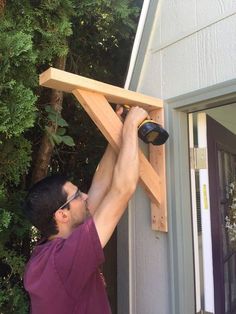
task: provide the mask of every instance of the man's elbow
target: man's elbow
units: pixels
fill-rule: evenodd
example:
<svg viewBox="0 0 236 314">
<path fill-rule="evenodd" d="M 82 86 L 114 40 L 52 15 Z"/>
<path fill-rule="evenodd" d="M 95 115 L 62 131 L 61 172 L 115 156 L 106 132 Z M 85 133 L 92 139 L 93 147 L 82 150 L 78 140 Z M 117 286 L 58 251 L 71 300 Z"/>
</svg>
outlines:
<svg viewBox="0 0 236 314">
<path fill-rule="evenodd" d="M 127 180 L 125 181 L 119 180 L 112 182 L 111 189 L 109 190 L 113 190 L 116 194 L 122 196 L 120 197 L 124 197 L 128 200 L 131 198 L 135 191 L 137 186 L 137 180 Z"/>
</svg>

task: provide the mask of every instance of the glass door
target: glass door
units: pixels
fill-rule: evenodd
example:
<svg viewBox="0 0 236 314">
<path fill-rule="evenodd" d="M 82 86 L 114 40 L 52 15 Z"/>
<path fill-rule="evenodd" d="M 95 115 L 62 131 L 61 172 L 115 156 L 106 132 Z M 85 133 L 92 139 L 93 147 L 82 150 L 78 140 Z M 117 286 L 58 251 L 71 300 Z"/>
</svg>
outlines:
<svg viewBox="0 0 236 314">
<path fill-rule="evenodd" d="M 236 105 L 233 104 L 189 115 L 189 137 L 191 162 L 192 213 L 194 236 L 195 270 L 196 313 L 232 314 L 236 313 L 236 124 L 234 120 L 236 116 Z"/>
</svg>

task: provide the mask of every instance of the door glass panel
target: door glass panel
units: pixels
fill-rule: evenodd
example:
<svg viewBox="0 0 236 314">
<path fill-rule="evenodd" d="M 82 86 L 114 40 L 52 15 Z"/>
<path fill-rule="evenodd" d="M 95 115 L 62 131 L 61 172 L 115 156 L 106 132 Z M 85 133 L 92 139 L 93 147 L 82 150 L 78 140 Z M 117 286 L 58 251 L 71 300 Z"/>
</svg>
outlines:
<svg viewBox="0 0 236 314">
<path fill-rule="evenodd" d="M 236 258 L 235 253 L 230 259 L 229 263 L 230 271 L 230 281 L 231 299 L 231 307 L 234 308 L 235 308 L 236 298 Z"/>
<path fill-rule="evenodd" d="M 213 135 L 214 140 L 221 139 L 214 148 L 209 148 L 206 144 L 207 152 L 207 170 L 213 170 L 215 179 L 210 182 L 214 187 L 213 191 L 209 186 L 209 193 L 214 192 L 208 196 L 204 191 L 201 181 L 201 176 L 204 170 L 196 168 L 193 172 L 193 162 L 191 159 L 191 183 L 195 193 L 192 199 L 194 201 L 193 208 L 196 212 L 193 215 L 193 222 L 196 226 L 196 234 L 194 238 L 195 255 L 195 271 L 198 275 L 195 279 L 199 283 L 196 286 L 196 312 L 200 312 L 199 310 L 216 314 L 236 314 L 236 126 L 235 120 L 236 112 L 236 104 L 232 104 L 200 112 L 196 112 L 189 115 L 189 122 L 191 119 L 190 138 L 190 151 L 196 149 L 200 145 L 202 127 L 198 123 L 198 115 L 205 114 L 211 117 L 205 121 L 213 119 L 219 127 Z M 209 232 L 205 229 L 206 210 L 210 210 L 210 237 L 212 240 L 212 261 L 204 249 L 205 241 L 209 241 Z M 212 270 L 211 266 L 214 268 L 212 273 L 214 287 L 213 296 L 213 305 L 207 289 L 209 277 L 206 277 Z M 230 229 L 227 224 L 227 217 L 229 217 L 231 225 L 235 229 Z M 209 201 L 209 208 L 201 202 L 206 199 Z M 232 183 L 235 183 L 234 191 L 235 195 L 232 194 Z M 212 160 L 208 154 L 216 154 Z M 214 159 L 214 166 L 209 163 Z M 209 139 L 207 133 L 207 145 Z M 230 143 L 229 145 L 228 136 L 230 137 Z M 221 135 L 218 137 L 218 130 Z M 213 310 L 208 310 L 210 306 Z M 205 237 L 208 232 L 208 238 Z M 233 205 L 234 211 L 231 210 Z M 208 133 L 208 127 L 206 129 Z"/>
<path fill-rule="evenodd" d="M 225 307 L 226 313 L 229 313 L 230 307 L 230 301 L 229 303 L 230 297 L 229 280 L 229 272 L 228 263 L 225 263 L 224 266 L 224 270 L 225 286 Z"/>
<path fill-rule="evenodd" d="M 220 225 L 221 231 L 222 251 L 222 256 L 224 267 L 224 279 L 225 305 L 225 313 L 231 314 L 235 313 L 236 297 L 236 230 L 230 228 L 232 227 L 230 226 L 227 229 L 227 224 L 232 225 L 232 217 L 233 215 L 230 208 L 232 201 L 232 190 L 231 188 L 232 184 L 235 180 L 235 167 L 234 165 L 235 155 L 231 153 L 219 148 L 218 153 L 219 186 L 220 204 L 219 202 Z"/>
<path fill-rule="evenodd" d="M 226 172 L 227 172 L 225 167 L 227 163 L 228 162 L 225 162 L 227 157 L 225 153 L 221 150 L 219 150 L 218 153 L 218 158 L 219 178 L 219 184 L 220 202 L 219 206 L 221 219 L 220 218 L 221 224 L 222 242 L 223 256 L 226 257 L 228 253 L 228 239 L 226 230 L 225 226 L 226 210 L 225 211 L 227 201 L 226 190 L 226 185 L 227 179 Z"/>
</svg>

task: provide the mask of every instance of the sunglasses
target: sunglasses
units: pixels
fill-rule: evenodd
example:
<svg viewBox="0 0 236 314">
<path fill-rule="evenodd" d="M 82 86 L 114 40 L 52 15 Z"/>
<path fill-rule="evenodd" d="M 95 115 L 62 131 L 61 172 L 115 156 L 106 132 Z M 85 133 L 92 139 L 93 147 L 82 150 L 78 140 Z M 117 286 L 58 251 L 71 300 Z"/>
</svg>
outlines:
<svg viewBox="0 0 236 314">
<path fill-rule="evenodd" d="M 79 197 L 82 197 L 82 193 L 78 188 L 77 190 L 64 204 L 57 209 L 65 209 L 70 202 L 75 199 Z"/>
</svg>

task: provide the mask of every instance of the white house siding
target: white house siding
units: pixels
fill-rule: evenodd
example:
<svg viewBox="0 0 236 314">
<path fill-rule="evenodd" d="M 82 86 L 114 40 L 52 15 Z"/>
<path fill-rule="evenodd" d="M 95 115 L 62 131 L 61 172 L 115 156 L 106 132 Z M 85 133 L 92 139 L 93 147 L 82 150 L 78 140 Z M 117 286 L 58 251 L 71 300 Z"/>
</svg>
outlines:
<svg viewBox="0 0 236 314">
<path fill-rule="evenodd" d="M 172 314 L 169 297 L 169 272 L 167 258 L 167 236 L 160 233 L 154 232 L 151 228 L 149 200 L 141 188 L 139 188 L 132 201 L 130 211 L 131 211 L 130 228 L 131 243 L 130 252 L 133 252 L 130 262 L 131 262 L 130 276 L 131 302 L 130 314 Z"/>
<path fill-rule="evenodd" d="M 235 78 L 236 74 L 236 0 L 159 0 L 155 19 L 138 81 L 137 90 L 143 93 L 164 99 L 168 99 Z M 157 234 L 150 229 L 150 211 L 147 200 L 142 192 L 138 192 L 134 200 L 135 204 L 130 208 L 130 232 L 129 236 L 132 253 L 130 259 L 130 289 L 131 307 L 130 314 L 193 314 L 191 313 L 179 313 L 177 304 L 171 304 L 170 295 L 174 293 L 174 283 L 169 281 L 170 266 L 168 256 L 169 250 L 168 235 L 161 233 Z M 194 305 L 194 301 L 190 299 L 189 303 Z M 168 211 L 176 211 L 173 207 Z"/>
<path fill-rule="evenodd" d="M 155 21 L 144 62 L 138 86 L 138 90 L 165 99 L 170 98 L 235 78 L 236 74 L 236 0 L 160 0 L 158 4 L 158 8 Z"/>
</svg>

